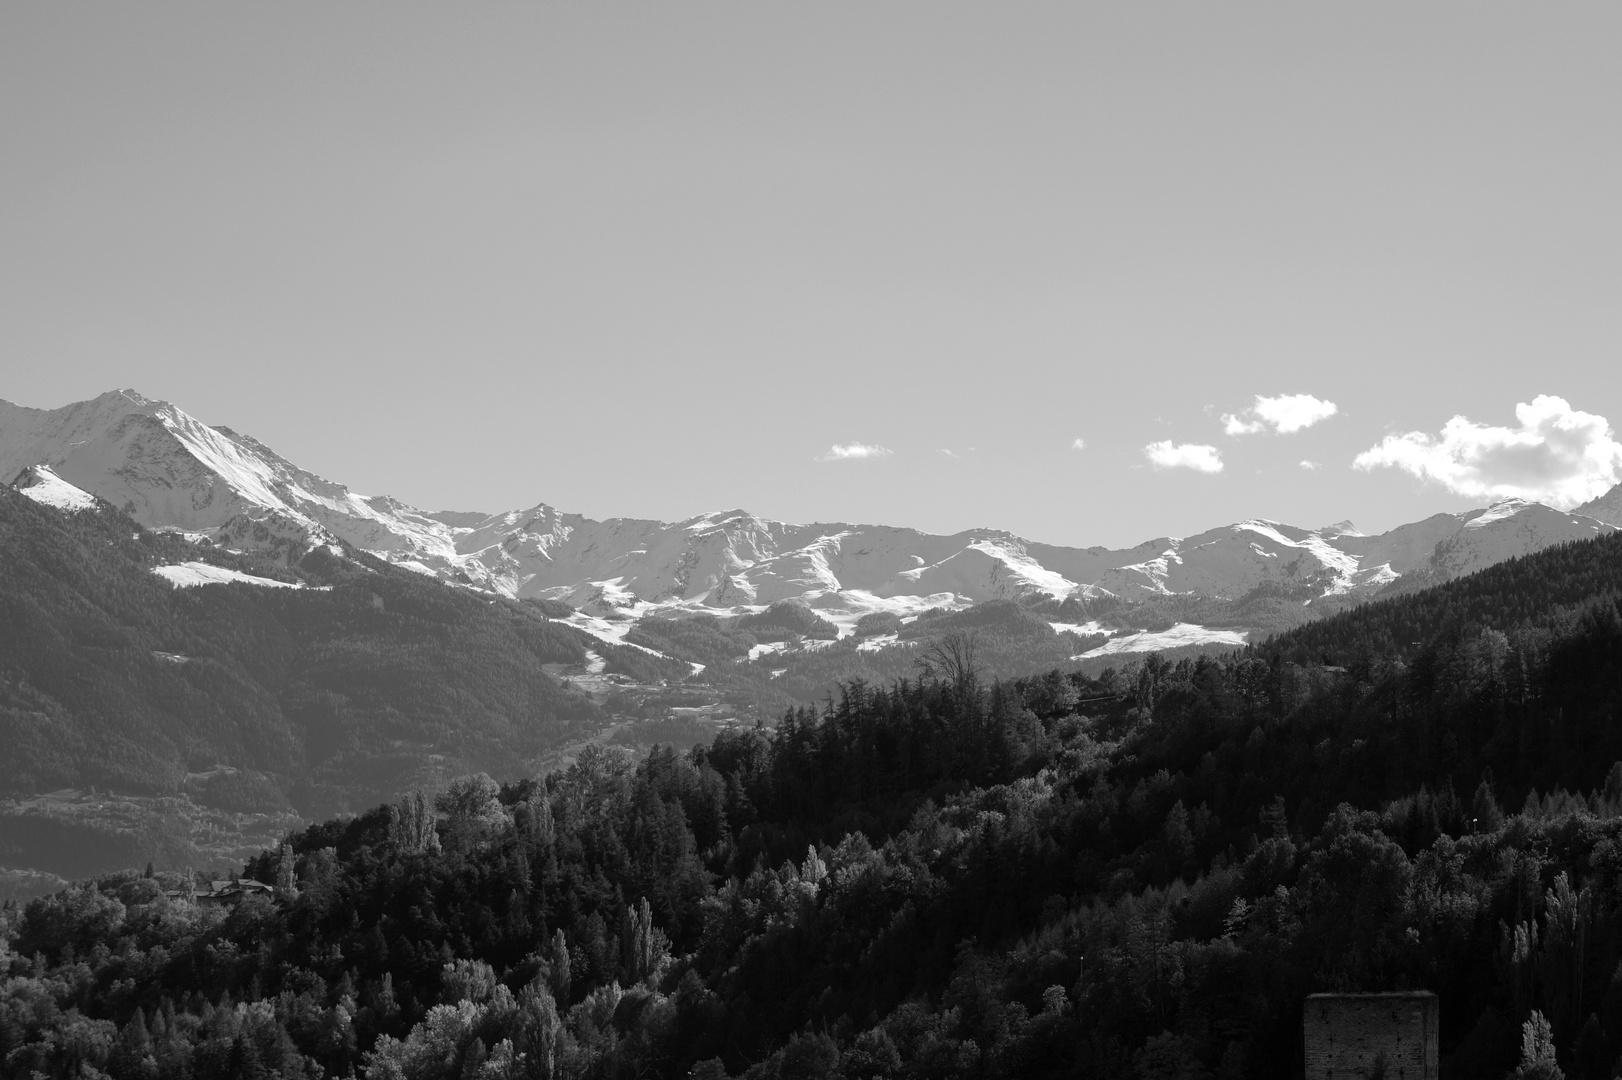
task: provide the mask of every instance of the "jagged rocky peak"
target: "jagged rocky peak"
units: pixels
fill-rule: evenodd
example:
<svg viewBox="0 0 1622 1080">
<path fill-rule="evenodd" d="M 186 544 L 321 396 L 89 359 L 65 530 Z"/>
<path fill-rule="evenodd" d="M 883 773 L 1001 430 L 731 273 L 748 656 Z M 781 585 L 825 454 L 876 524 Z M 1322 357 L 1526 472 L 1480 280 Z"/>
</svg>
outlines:
<svg viewBox="0 0 1622 1080">
<path fill-rule="evenodd" d="M 268 547 L 284 548 L 295 534 L 305 533 L 311 543 L 330 540 L 312 503 L 332 503 L 351 498 L 347 489 L 294 466 L 256 440 L 201 423 L 173 404 L 126 389 L 54 410 L 28 409 L 8 403 L 0 407 L 0 470 L 42 464 L 68 482 L 113 504 L 149 527 L 223 536 L 229 541 L 253 548 L 263 536 Z"/>
<path fill-rule="evenodd" d="M 1574 514 L 1593 518 L 1622 528 L 1622 483 L 1618 483 L 1605 493 L 1574 509 Z"/>
</svg>

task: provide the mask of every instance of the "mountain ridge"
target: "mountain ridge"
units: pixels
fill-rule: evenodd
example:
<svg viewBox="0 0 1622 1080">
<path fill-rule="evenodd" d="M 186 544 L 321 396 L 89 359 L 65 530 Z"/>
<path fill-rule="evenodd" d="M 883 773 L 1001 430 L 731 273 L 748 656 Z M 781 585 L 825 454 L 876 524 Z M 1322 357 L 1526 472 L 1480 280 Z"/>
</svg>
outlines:
<svg viewBox="0 0 1622 1080">
<path fill-rule="evenodd" d="M 49 411 L 0 402 L 0 479 L 42 466 L 62 481 L 121 508 L 146 527 L 201 536 L 227 547 L 294 558 L 299 551 L 342 541 L 402 567 L 509 597 L 558 599 L 593 613 L 639 615 L 658 610 L 756 610 L 782 600 L 802 600 L 849 623 L 873 610 L 901 614 L 999 599 L 1026 600 L 1109 594 L 1130 599 L 1186 594 L 1234 599 L 1262 586 L 1292 589 L 1303 601 L 1371 596 L 1408 574 L 1439 582 L 1516 555 L 1614 530 L 1622 523 L 1622 486 L 1593 503 L 1602 514 L 1618 503 L 1615 522 L 1514 499 L 1458 514 L 1439 514 L 1369 537 L 1345 521 L 1313 530 L 1255 517 L 1185 537 L 1162 536 L 1122 549 L 1044 544 L 992 527 L 942 535 L 896 526 L 827 522 L 799 524 L 766 519 L 736 508 L 670 522 L 624 517 L 595 520 L 544 504 L 494 513 L 420 509 L 387 495 L 368 496 L 293 464 L 262 442 L 223 425 L 205 425 L 171 403 L 123 389 Z"/>
<path fill-rule="evenodd" d="M 1579 513 L 1616 526 L 1622 526 L 1622 484 L 1618 484 L 1605 493 L 1575 508 L 1573 513 Z"/>
</svg>

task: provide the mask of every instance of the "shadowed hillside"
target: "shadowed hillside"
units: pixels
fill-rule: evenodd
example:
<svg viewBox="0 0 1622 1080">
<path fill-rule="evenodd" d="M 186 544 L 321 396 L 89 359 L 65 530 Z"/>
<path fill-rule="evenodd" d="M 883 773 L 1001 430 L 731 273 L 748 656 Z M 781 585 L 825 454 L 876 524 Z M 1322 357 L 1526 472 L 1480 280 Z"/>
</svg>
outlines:
<svg viewBox="0 0 1622 1080">
<path fill-rule="evenodd" d="M 548 621 L 539 607 L 482 596 L 358 557 L 318 547 L 291 567 L 145 531 L 111 508 L 64 514 L 0 487 L 0 744 L 0 788 L 26 792 L 93 785 L 150 794 L 178 791 L 187 777 L 221 763 L 261 773 L 305 814 L 373 803 L 404 786 L 432 759 L 453 772 L 482 767 L 505 771 L 563 741 L 594 709 L 565 693 L 539 669 L 545 662 L 577 662 L 584 656 L 579 633 Z M 230 583 L 178 589 L 152 570 L 196 562 L 298 587 Z"/>
</svg>

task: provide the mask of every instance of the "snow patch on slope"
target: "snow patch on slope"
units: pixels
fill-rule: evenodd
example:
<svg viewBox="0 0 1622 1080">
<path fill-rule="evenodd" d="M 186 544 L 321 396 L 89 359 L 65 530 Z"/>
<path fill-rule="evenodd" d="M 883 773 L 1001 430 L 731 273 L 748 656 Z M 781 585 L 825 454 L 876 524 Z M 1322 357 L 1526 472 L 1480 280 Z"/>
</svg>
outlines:
<svg viewBox="0 0 1622 1080">
<path fill-rule="evenodd" d="M 75 512 L 93 509 L 96 504 L 93 496 L 64 480 L 47 466 L 37 466 L 30 471 L 30 478 L 18 489 L 20 493 L 39 503 L 69 512 Z"/>
<path fill-rule="evenodd" d="M 1194 624 L 1180 623 L 1165 631 L 1143 632 L 1122 636 L 1072 658 L 1077 660 L 1122 653 L 1158 651 L 1192 645 L 1218 644 L 1239 646 L 1246 643 L 1249 632 L 1209 628 Z"/>
<path fill-rule="evenodd" d="M 1106 627 L 1096 619 L 1084 623 L 1050 622 L 1050 626 L 1058 633 L 1070 632 L 1082 637 L 1096 636 L 1101 634 L 1108 636 L 1117 633 L 1116 629 Z"/>
<path fill-rule="evenodd" d="M 193 561 L 181 564 L 155 567 L 152 573 L 163 578 L 179 589 L 210 584 L 241 583 L 265 587 L 300 589 L 304 588 L 303 584 L 285 582 L 249 574 L 200 562 Z"/>
</svg>

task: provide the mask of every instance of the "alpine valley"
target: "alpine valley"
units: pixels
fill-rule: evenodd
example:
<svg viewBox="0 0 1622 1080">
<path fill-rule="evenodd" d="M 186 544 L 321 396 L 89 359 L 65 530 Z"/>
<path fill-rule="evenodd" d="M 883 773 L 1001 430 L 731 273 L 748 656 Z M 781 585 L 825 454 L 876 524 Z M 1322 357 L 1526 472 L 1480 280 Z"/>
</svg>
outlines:
<svg viewBox="0 0 1622 1080">
<path fill-rule="evenodd" d="M 1304 1077 L 1311 994 L 1432 992 L 1423 1047 L 1443 1076 L 1611 1078 L 1622 1050 L 1622 550 L 1616 490 L 1572 514 L 1514 501 L 1372 535 L 1253 520 L 1125 551 L 1056 548 L 987 529 L 945 538 L 887 526 L 781 524 L 734 511 L 673 523 L 586 520 L 544 507 L 499 514 L 422 511 L 305 473 L 255 441 L 126 391 L 49 413 L 6 406 L 0 430 L 0 1021 L 0 1076 L 133 1079 L 357 1076 L 422 1080 L 955 1080 Z M 1370 1023 L 1373 1067 L 1335 1068 L 1334 1075 L 1438 1075 L 1415 1055 L 1391 1066 Z"/>
<path fill-rule="evenodd" d="M 1119 550 L 1052 546 L 989 528 L 941 537 L 894 525 L 780 523 L 734 509 L 674 522 L 586 518 L 542 504 L 508 511 L 422 510 L 385 495 L 365 496 L 289 462 L 259 441 L 127 389 L 48 411 L 0 401 L 0 641 L 0 792 L 0 865 L 11 867 L 13 891 L 36 891 L 59 879 L 153 857 L 210 865 L 240 862 L 298 819 L 354 810 L 476 770 L 512 779 L 570 763 L 589 744 L 696 744 L 731 726 L 775 719 L 858 680 L 880 685 L 915 673 L 922 652 L 952 630 L 972 633 L 982 671 L 1003 679 L 1058 669 L 1096 674 L 1150 652 L 1175 656 L 1233 649 L 1376 598 L 1414 592 L 1544 548 L 1614 532 L 1622 522 L 1622 488 L 1570 513 L 1522 500 L 1432 517 L 1369 537 L 1346 522 L 1314 529 L 1255 519 Z"/>
</svg>

